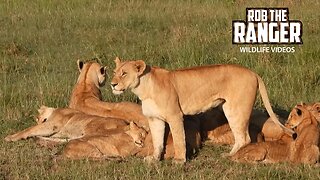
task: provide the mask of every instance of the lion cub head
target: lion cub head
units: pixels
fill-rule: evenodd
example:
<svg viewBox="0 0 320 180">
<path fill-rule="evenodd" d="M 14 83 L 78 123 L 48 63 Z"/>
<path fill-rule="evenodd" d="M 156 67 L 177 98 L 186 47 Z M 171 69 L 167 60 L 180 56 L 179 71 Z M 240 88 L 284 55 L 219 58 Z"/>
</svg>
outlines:
<svg viewBox="0 0 320 180">
<path fill-rule="evenodd" d="M 40 124 L 46 122 L 51 115 L 55 109 L 56 108 L 51 108 L 43 105 L 38 109 L 38 113 L 39 113 L 37 117 L 36 116 L 36 120 L 37 124 Z"/>
<path fill-rule="evenodd" d="M 289 115 L 288 119 L 285 126 L 292 129 L 296 132 L 299 131 L 300 127 L 304 127 L 311 124 L 317 124 L 317 122 L 313 114 L 308 110 L 307 106 L 303 104 L 298 104 L 300 105 L 296 105 Z"/>
<path fill-rule="evenodd" d="M 319 123 L 320 121 L 320 102 L 315 102 L 317 103 L 307 104 L 306 107 L 314 116 Z"/>
<path fill-rule="evenodd" d="M 129 130 L 125 132 L 127 133 L 125 134 L 127 134 L 133 138 L 134 142 L 135 145 L 141 148 L 142 147 L 144 146 L 144 142 L 147 135 L 147 131 L 142 128 L 138 127 L 133 121 L 131 121 L 129 126 Z"/>
<path fill-rule="evenodd" d="M 146 66 L 145 62 L 141 60 L 134 61 L 122 62 L 121 61 L 117 56 L 115 60 L 116 66 L 116 67 L 114 71 L 114 76 L 111 82 L 112 92 L 117 95 L 122 94 L 125 90 L 135 88 L 139 85 L 140 80 L 140 76 L 145 72 Z"/>
<path fill-rule="evenodd" d="M 85 63 L 79 60 L 77 62 L 80 73 L 78 80 L 78 82 L 87 81 L 88 81 L 88 79 L 93 82 L 99 87 L 100 87 L 104 86 L 106 79 L 106 67 L 101 66 L 99 63 L 95 62 L 87 62 Z"/>
</svg>

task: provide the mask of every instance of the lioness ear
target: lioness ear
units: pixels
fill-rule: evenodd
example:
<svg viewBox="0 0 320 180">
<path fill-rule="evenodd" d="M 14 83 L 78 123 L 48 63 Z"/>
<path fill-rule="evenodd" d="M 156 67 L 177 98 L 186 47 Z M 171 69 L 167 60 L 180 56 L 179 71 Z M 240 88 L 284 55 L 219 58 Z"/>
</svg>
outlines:
<svg viewBox="0 0 320 180">
<path fill-rule="evenodd" d="M 135 61 L 135 63 L 136 69 L 138 73 L 138 75 L 144 74 L 143 73 L 146 68 L 146 65 L 144 61 L 142 60 L 139 60 Z"/>
<path fill-rule="evenodd" d="M 121 61 L 119 57 L 115 57 L 117 58 L 113 61 L 116 63 L 116 67 L 118 67 L 120 65 Z"/>
<path fill-rule="evenodd" d="M 77 59 L 77 63 L 79 71 L 81 72 L 82 69 L 84 64 L 82 61 L 78 60 Z"/>
<path fill-rule="evenodd" d="M 38 110 L 38 113 L 42 113 L 44 110 L 48 108 L 47 106 L 43 105 L 42 104 Z"/>
</svg>

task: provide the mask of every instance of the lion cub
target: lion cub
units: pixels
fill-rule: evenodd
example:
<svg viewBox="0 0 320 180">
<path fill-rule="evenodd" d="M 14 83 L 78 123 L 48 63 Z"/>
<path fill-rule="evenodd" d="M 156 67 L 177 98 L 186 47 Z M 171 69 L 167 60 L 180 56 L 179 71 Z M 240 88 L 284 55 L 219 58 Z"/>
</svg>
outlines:
<svg viewBox="0 0 320 180">
<path fill-rule="evenodd" d="M 314 115 L 318 122 L 320 122 L 320 102 L 315 102 L 317 103 L 306 104 L 307 109 Z"/>
<path fill-rule="evenodd" d="M 257 162 L 261 161 L 266 163 L 270 163 L 283 162 L 285 161 L 293 163 L 305 163 L 312 164 L 316 163 L 319 159 L 319 150 L 318 146 L 319 142 L 319 130 L 318 123 L 316 119 L 312 113 L 307 109 L 306 105 L 296 105 L 290 114 L 287 122 L 286 127 L 293 129 L 297 133 L 297 137 L 294 141 L 288 135 L 284 134 L 280 140 L 275 141 L 258 143 L 254 144 L 250 144 L 244 147 L 238 151 L 235 155 L 231 157 L 232 160 L 242 162 Z"/>
<path fill-rule="evenodd" d="M 222 110 L 217 109 L 219 108 L 215 108 L 195 116 L 193 117 L 201 120 L 202 132 L 202 136 L 204 140 L 208 140 L 209 144 L 230 144 L 228 145 L 234 144 L 234 137 L 232 133 L 231 129 L 225 116 Z M 250 115 L 249 132 L 250 138 L 253 143 L 257 142 L 268 141 L 272 141 L 280 139 L 283 135 L 284 132 L 281 127 L 274 123 L 269 116 L 265 113 L 258 110 L 253 110 L 251 116 Z M 283 118 L 278 118 L 283 121 Z"/>
<path fill-rule="evenodd" d="M 140 105 L 134 103 L 128 102 L 120 102 L 116 103 L 106 102 L 102 101 L 102 97 L 101 92 L 99 88 L 105 84 L 106 77 L 106 68 L 95 62 L 90 62 L 84 63 L 78 60 L 77 62 L 80 73 L 76 84 L 72 92 L 71 97 L 69 104 L 69 107 L 78 110 L 87 114 L 95 115 L 105 117 L 109 117 L 123 119 L 128 122 L 133 121 L 144 127 L 148 127 L 147 119 L 142 113 L 142 109 Z"/>
<path fill-rule="evenodd" d="M 134 155 L 141 150 L 144 145 L 144 141 L 146 137 L 147 133 L 144 129 L 137 126 L 134 122 L 130 122 L 130 125 L 125 128 L 127 129 L 122 129 L 117 133 L 112 134 L 104 136 L 95 136 L 85 137 L 78 139 L 70 141 L 65 148 L 62 154 L 62 156 L 73 159 L 88 158 L 98 159 L 118 157 L 124 158 L 129 156 Z"/>
<path fill-rule="evenodd" d="M 88 115 L 76 110 L 68 108 L 52 108 L 44 106 L 40 106 L 42 107 L 38 110 L 39 114 L 36 120 L 38 124 L 19 132 L 12 135 L 8 135 L 5 139 L 7 141 L 15 141 L 28 138 L 29 137 L 47 137 L 47 140 L 58 141 L 64 142 L 69 140 L 74 139 L 80 138 L 86 135 L 103 135 L 107 134 L 110 129 L 118 128 L 127 126 L 127 124 L 124 120 L 111 118 L 106 118 L 92 115 Z"/>
</svg>

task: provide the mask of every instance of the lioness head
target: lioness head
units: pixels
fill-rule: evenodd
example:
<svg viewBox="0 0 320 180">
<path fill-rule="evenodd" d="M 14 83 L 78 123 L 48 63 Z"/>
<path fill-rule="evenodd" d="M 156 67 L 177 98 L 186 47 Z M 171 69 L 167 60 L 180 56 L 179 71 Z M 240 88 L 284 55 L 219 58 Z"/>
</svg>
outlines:
<svg viewBox="0 0 320 180">
<path fill-rule="evenodd" d="M 146 68 L 146 66 L 145 62 L 141 60 L 121 62 L 121 61 L 117 56 L 115 60 L 116 66 L 116 67 L 114 71 L 114 76 L 111 82 L 112 92 L 117 95 L 123 93 L 125 90 L 135 88 L 139 85 L 140 80 L 140 76 L 142 75 Z"/>
<path fill-rule="evenodd" d="M 312 124 L 313 122 L 314 117 L 310 112 L 305 105 L 301 104 L 297 105 L 296 105 L 294 109 L 293 109 L 289 115 L 288 119 L 285 126 L 292 129 L 295 129 L 302 124 L 302 123 L 306 125 L 308 124 Z"/>
<path fill-rule="evenodd" d="M 78 80 L 78 82 L 83 81 L 84 81 L 88 78 L 90 78 L 90 80 L 94 82 L 99 86 L 101 87 L 104 86 L 106 79 L 106 67 L 101 66 L 99 63 L 95 62 L 87 62 L 85 63 L 79 60 L 77 62 L 80 73 Z"/>
<path fill-rule="evenodd" d="M 133 138 L 135 145 L 139 147 L 143 147 L 144 145 L 144 141 L 147 135 L 147 131 L 142 128 L 138 127 L 135 123 L 131 121 L 129 127 L 129 131 L 125 132 Z"/>
<path fill-rule="evenodd" d="M 55 109 L 56 108 L 51 108 L 43 105 L 38 109 L 38 113 L 39 113 L 37 117 L 36 116 L 36 120 L 37 124 L 40 124 L 46 122 L 51 115 Z"/>
</svg>

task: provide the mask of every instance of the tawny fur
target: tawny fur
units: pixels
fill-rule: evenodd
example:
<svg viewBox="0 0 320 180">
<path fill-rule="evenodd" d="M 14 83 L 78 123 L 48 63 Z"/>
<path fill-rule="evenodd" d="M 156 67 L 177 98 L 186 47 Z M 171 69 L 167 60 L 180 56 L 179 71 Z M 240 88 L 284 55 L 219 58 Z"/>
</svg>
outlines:
<svg viewBox="0 0 320 180">
<path fill-rule="evenodd" d="M 186 134 L 185 140 L 186 138 L 187 153 L 187 157 L 191 158 L 192 157 L 198 153 L 201 147 L 201 142 L 200 125 L 200 121 L 190 116 L 186 116 L 185 118 L 184 116 L 184 126 Z M 164 159 L 174 158 L 174 150 L 172 134 L 171 133 L 169 127 L 166 127 L 165 135 L 164 140 L 164 150 L 163 155 L 162 153 Z M 152 137 L 150 131 L 145 140 L 145 145 L 137 154 L 137 156 L 142 157 L 147 157 L 152 155 L 154 150 L 153 146 Z"/>
<path fill-rule="evenodd" d="M 131 128 L 128 132 L 121 131 L 116 134 L 116 129 L 113 134 L 110 134 L 106 136 L 95 136 L 85 137 L 78 139 L 70 141 L 65 148 L 62 154 L 65 158 L 66 157 L 73 159 L 87 158 L 100 159 L 114 157 L 119 157 L 124 158 L 130 156 L 146 157 L 153 154 L 153 145 L 151 135 L 145 133 L 144 129 L 140 128 L 135 129 Z M 186 141 L 187 139 L 187 144 L 188 156 L 192 156 L 197 153 L 201 146 L 201 141 L 199 131 L 199 124 L 193 120 L 187 118 L 185 122 L 185 126 L 187 134 Z M 171 133 L 168 131 L 166 131 L 165 150 L 163 156 L 166 159 L 174 157 L 173 141 Z M 142 141 L 143 147 L 139 147 L 134 143 L 138 139 Z M 131 138 L 140 133 L 146 134 L 141 137 Z M 131 134 L 127 133 L 131 131 Z"/>
<path fill-rule="evenodd" d="M 320 122 L 320 102 L 314 102 L 316 103 L 305 104 L 306 108 L 314 115 L 318 122 Z"/>
<path fill-rule="evenodd" d="M 222 110 L 215 108 L 204 113 L 194 116 L 194 118 L 200 119 L 201 125 L 201 132 L 203 140 L 208 140 L 209 143 L 218 144 L 230 144 L 228 145 L 234 144 L 234 137 L 232 133 L 231 129 L 226 118 Z M 253 110 L 251 117 L 250 115 L 249 133 L 251 142 L 257 142 L 278 140 L 282 137 L 284 133 L 283 129 L 276 124 L 269 118 L 267 114 L 257 110 Z M 281 119 L 283 122 L 282 118 Z"/>
<path fill-rule="evenodd" d="M 254 144 L 250 144 L 244 147 L 238 151 L 235 155 L 231 157 L 232 160 L 240 162 L 257 162 L 272 163 L 283 162 L 300 163 L 315 164 L 319 159 L 319 129 L 317 121 L 313 115 L 305 106 L 301 105 L 297 105 L 291 112 L 287 121 L 286 126 L 290 128 L 294 129 L 297 134 L 297 139 L 293 140 L 292 138 L 285 134 L 283 136 L 280 140 L 275 141 L 258 143 Z"/>
<path fill-rule="evenodd" d="M 106 135 L 84 137 L 79 139 L 73 140 L 69 142 L 63 151 L 62 156 L 73 159 L 88 158 L 98 159 L 109 158 L 114 158 L 116 157 L 123 158 L 137 154 L 143 148 L 145 140 L 147 133 L 144 129 L 139 127 L 132 122 L 131 122 L 127 129 L 122 129 L 112 134 Z"/>
<path fill-rule="evenodd" d="M 192 115 L 207 111 L 209 109 L 221 105 L 226 116 L 235 138 L 235 143 L 230 153 L 233 154 L 251 141 L 248 133 L 249 119 L 258 89 L 268 113 L 274 122 L 285 129 L 289 133 L 293 132 L 283 127 L 272 110 L 267 94 L 265 86 L 261 78 L 255 73 L 246 68 L 235 65 L 215 65 L 170 71 L 164 69 L 147 66 L 143 60 L 121 62 L 119 58 L 115 59 L 116 64 L 115 73 L 111 83 L 114 94 L 120 94 L 128 89 L 138 96 L 142 103 L 143 114 L 148 117 L 149 125 L 151 131 L 154 148 L 153 156 L 149 157 L 148 160 L 159 160 L 163 150 L 163 143 L 165 128 L 165 121 L 169 124 L 173 136 L 175 153 L 175 160 L 179 162 L 186 162 L 186 153 L 185 132 L 183 126 L 183 115 Z M 238 105 L 241 101 L 241 106 Z"/>
<path fill-rule="evenodd" d="M 147 121 L 146 117 L 142 114 L 142 110 L 140 105 L 134 103 L 128 102 L 117 102 L 119 103 L 111 102 L 106 102 L 102 101 L 102 96 L 99 88 L 104 85 L 105 81 L 106 72 L 106 68 L 95 62 L 90 62 L 84 63 L 78 60 L 78 66 L 80 73 L 79 77 L 75 86 L 72 92 L 69 104 L 69 107 L 78 110 L 87 114 L 95 115 L 105 117 L 109 117 L 122 119 L 128 122 L 132 121 L 136 122 L 139 126 L 147 126 Z"/>
<path fill-rule="evenodd" d="M 53 141 L 64 142 L 69 140 L 83 137 L 87 135 L 106 135 L 110 131 L 115 128 L 125 127 L 128 123 L 123 120 L 119 119 L 112 118 L 108 118 L 92 115 L 88 115 L 76 110 L 69 108 L 50 108 L 43 105 L 39 110 L 39 115 L 37 119 L 38 124 L 19 132 L 12 135 L 8 135 L 5 139 L 7 141 L 15 141 L 32 137 L 46 137 L 42 139 L 44 139 Z"/>
</svg>

